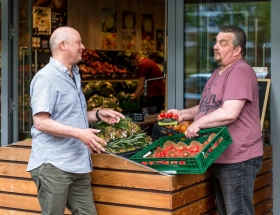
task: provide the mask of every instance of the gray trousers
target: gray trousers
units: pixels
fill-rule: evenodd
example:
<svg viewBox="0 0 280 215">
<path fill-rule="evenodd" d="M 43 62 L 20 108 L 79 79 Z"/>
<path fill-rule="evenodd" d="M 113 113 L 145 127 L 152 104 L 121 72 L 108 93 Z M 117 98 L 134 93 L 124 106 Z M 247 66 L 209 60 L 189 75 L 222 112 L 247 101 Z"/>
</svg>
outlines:
<svg viewBox="0 0 280 215">
<path fill-rule="evenodd" d="M 42 215 L 63 215 L 66 207 L 72 212 L 72 215 L 97 215 L 92 193 L 91 186 L 91 179 L 89 173 L 83 174 L 76 174 L 63 171 L 50 164 L 44 164 L 39 167 L 35 169 L 30 172 L 33 179 L 37 187 L 38 194 L 38 198 L 42 211 Z"/>
</svg>

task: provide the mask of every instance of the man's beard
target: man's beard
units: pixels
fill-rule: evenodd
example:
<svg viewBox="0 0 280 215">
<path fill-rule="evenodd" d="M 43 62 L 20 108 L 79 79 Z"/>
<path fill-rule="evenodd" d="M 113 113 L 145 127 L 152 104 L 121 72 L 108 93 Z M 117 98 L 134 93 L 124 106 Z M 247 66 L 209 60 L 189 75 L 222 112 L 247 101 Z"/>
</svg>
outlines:
<svg viewBox="0 0 280 215">
<path fill-rule="evenodd" d="M 222 64 L 222 60 L 220 54 L 218 58 L 216 58 L 214 57 L 215 60 L 218 66 L 221 66 Z"/>
</svg>

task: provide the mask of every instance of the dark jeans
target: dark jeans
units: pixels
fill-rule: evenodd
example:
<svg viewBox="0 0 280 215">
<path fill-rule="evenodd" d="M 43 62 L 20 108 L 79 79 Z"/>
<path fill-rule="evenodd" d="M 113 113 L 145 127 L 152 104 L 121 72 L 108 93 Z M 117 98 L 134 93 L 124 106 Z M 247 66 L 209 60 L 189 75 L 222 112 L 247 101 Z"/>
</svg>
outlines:
<svg viewBox="0 0 280 215">
<path fill-rule="evenodd" d="M 91 179 L 89 173 L 83 174 L 77 174 L 65 172 L 57 168 L 50 164 L 44 164 L 39 167 L 31 171 L 31 175 L 37 187 L 39 201 L 42 211 L 41 215 L 63 215 L 66 207 L 72 212 L 72 215 L 97 215 L 94 203 L 93 198 L 91 187 Z"/>
<path fill-rule="evenodd" d="M 231 164 L 212 164 L 210 167 L 210 171 L 212 175 L 213 184 L 215 192 L 216 198 L 217 208 L 220 215 L 254 215 L 253 199 L 254 185 L 255 180 L 257 175 L 261 168 L 263 159 L 261 155 L 261 157 L 254 158 L 243 162 Z"/>
</svg>

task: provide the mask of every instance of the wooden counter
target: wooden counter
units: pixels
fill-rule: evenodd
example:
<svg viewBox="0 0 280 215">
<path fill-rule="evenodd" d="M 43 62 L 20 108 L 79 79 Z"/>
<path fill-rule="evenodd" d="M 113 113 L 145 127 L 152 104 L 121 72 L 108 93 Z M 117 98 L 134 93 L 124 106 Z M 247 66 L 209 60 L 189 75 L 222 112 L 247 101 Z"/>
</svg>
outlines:
<svg viewBox="0 0 280 215">
<path fill-rule="evenodd" d="M 212 215 L 217 214 L 215 207 L 215 198 L 210 178 L 208 173 L 199 175 L 167 175 L 145 166 L 141 165 L 122 157 L 104 153 L 92 155 L 94 170 L 91 174 L 92 178 L 92 188 L 97 209 L 99 215 L 190 215 L 202 214 L 207 215 Z M 40 208 L 36 194 L 36 187 L 29 174 L 26 170 L 27 162 L 29 158 L 31 147 L 31 139 L 5 146 L 0 148 L 0 215 L 31 215 L 40 214 Z M 264 148 L 264 163 L 255 183 L 254 202 L 256 215 L 272 215 L 272 157 L 272 146 L 267 144 Z M 70 214 L 69 210 L 65 210 L 65 214 Z"/>
</svg>

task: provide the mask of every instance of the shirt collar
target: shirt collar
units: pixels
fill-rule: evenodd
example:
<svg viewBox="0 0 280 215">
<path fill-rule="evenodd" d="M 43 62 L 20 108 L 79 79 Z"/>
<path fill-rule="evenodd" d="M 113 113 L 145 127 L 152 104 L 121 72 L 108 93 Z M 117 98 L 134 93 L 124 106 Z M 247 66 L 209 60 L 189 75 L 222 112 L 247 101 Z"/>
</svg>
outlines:
<svg viewBox="0 0 280 215">
<path fill-rule="evenodd" d="M 50 63 L 54 65 L 56 68 L 57 66 L 58 71 L 64 74 L 67 74 L 68 76 L 69 72 L 68 69 L 60 62 L 54 58 L 52 57 L 50 57 Z M 79 74 L 79 67 L 77 65 L 73 65 L 72 68 L 72 72 L 77 74 L 78 72 Z"/>
</svg>

